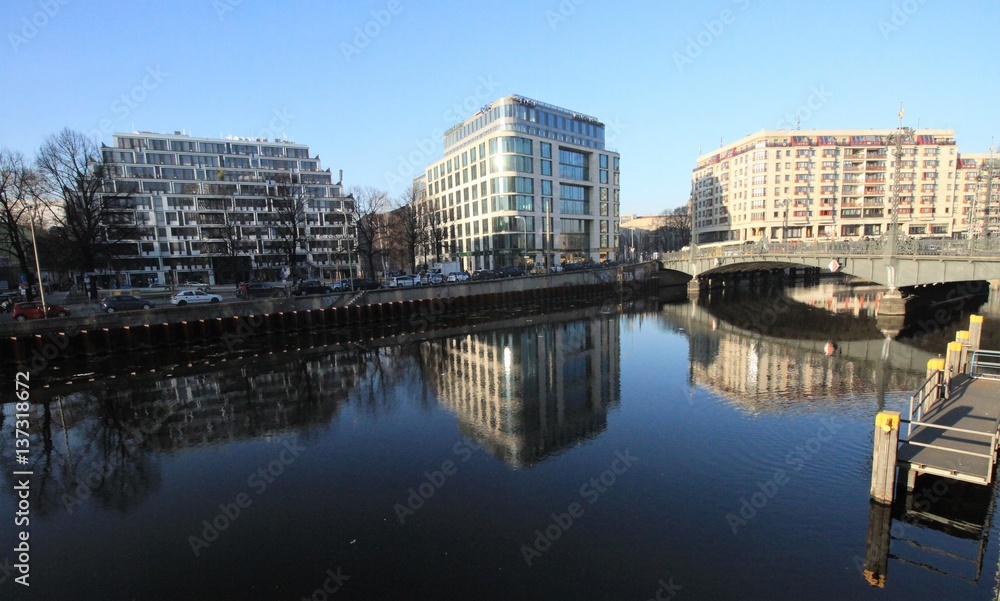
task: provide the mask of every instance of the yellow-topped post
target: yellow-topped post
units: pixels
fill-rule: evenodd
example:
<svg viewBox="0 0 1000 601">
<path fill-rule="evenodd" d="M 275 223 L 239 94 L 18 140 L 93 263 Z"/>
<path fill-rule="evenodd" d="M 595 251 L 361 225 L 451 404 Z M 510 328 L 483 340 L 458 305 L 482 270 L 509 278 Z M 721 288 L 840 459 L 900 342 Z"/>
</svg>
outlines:
<svg viewBox="0 0 1000 601">
<path fill-rule="evenodd" d="M 927 360 L 926 378 L 931 378 L 936 372 L 937 376 L 936 381 L 937 389 L 937 393 L 934 400 L 941 399 L 941 387 L 944 381 L 945 359 L 939 357 Z"/>
<path fill-rule="evenodd" d="M 888 504 L 892 503 L 895 484 L 896 462 L 900 420 L 900 413 L 896 411 L 880 411 L 875 418 L 875 425 L 874 448 L 872 472 L 871 498 L 879 503 Z"/>
<path fill-rule="evenodd" d="M 969 340 L 969 344 L 972 351 L 979 350 L 981 341 L 981 336 L 983 324 L 983 315 L 971 315 L 970 318 L 969 331 L 970 335 Z"/>
<path fill-rule="evenodd" d="M 949 342 L 945 359 L 944 382 L 946 388 L 946 392 L 950 392 L 950 383 L 953 377 L 959 373 L 960 367 L 962 348 L 962 343 L 958 342 Z"/>
</svg>

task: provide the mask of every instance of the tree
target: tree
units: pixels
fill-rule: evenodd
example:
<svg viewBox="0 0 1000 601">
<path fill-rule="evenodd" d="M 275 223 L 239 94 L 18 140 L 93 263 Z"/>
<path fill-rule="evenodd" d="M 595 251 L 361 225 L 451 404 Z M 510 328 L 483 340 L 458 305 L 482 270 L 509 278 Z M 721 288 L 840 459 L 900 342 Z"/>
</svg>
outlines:
<svg viewBox="0 0 1000 601">
<path fill-rule="evenodd" d="M 137 253 L 137 246 L 128 243 L 137 240 L 147 232 L 146 226 L 138 220 L 133 196 L 134 182 L 115 181 L 116 172 L 109 149 L 102 151 L 94 140 L 68 128 L 46 138 L 36 160 L 42 183 L 41 192 L 46 195 L 51 215 L 75 253 L 75 265 L 87 273 L 108 266 L 113 257 Z"/>
<path fill-rule="evenodd" d="M 442 258 L 442 251 L 446 245 L 447 235 L 447 227 L 441 223 L 441 218 L 440 214 L 436 213 L 430 217 L 428 241 L 436 261 L 440 262 Z"/>
<path fill-rule="evenodd" d="M 430 238 L 429 226 L 426 216 L 418 205 L 418 191 L 411 186 L 405 190 L 402 196 L 398 199 L 395 209 L 389 214 L 389 229 L 391 233 L 390 238 L 394 247 L 400 251 L 401 258 L 405 261 L 410 273 L 416 273 L 416 260 L 418 249 L 424 246 Z"/>
<path fill-rule="evenodd" d="M 10 252 L 16 257 L 21 273 L 27 275 L 33 273 L 32 264 L 33 260 L 31 239 L 25 230 L 29 227 L 28 219 L 34 219 L 37 224 L 37 207 L 32 204 L 37 198 L 39 181 L 37 175 L 26 163 L 22 153 L 0 148 L 0 248 Z"/>
<path fill-rule="evenodd" d="M 273 211 L 273 231 L 279 247 L 285 255 L 290 272 L 294 270 L 299 257 L 298 249 L 306 249 L 308 241 L 306 234 L 306 212 L 308 200 L 303 191 L 301 180 L 297 185 L 294 180 L 294 174 L 290 173 L 288 183 L 284 185 L 280 184 L 276 186 L 276 195 L 271 198 L 271 203 Z"/>
<path fill-rule="evenodd" d="M 376 272 L 376 258 L 383 250 L 386 233 L 386 221 L 384 212 L 388 204 L 388 196 L 386 192 L 372 187 L 354 186 L 348 197 L 351 202 L 352 217 L 356 227 L 358 247 L 358 251 L 367 276 L 372 278 Z"/>
<path fill-rule="evenodd" d="M 688 206 L 682 206 L 674 209 L 664 210 L 659 217 L 656 232 L 660 239 L 661 250 L 669 252 L 678 250 L 683 247 L 690 244 L 691 236 L 691 226 Z"/>
</svg>

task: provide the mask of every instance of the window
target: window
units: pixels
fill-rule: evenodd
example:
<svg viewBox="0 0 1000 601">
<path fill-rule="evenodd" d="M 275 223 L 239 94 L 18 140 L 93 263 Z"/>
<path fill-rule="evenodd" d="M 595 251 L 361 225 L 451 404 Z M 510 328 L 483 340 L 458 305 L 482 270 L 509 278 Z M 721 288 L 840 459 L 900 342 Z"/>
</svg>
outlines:
<svg viewBox="0 0 1000 601">
<path fill-rule="evenodd" d="M 561 148 L 559 151 L 559 160 L 560 166 L 559 173 L 561 178 L 585 181 L 589 181 L 589 169 L 586 154 L 579 152 Z"/>
<path fill-rule="evenodd" d="M 540 153 L 543 158 L 552 158 L 552 147 L 551 143 L 541 142 L 540 145 Z"/>
</svg>

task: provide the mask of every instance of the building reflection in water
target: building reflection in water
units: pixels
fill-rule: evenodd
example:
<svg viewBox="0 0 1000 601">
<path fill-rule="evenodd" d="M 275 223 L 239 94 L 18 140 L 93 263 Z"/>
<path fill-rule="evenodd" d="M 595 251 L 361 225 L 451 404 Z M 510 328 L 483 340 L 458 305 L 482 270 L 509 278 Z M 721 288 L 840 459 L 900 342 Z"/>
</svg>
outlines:
<svg viewBox="0 0 1000 601">
<path fill-rule="evenodd" d="M 112 380 L 100 379 L 33 390 L 32 418 L 31 463 L 28 467 L 5 465 L 8 476 L 16 469 L 33 470 L 39 489 L 34 503 L 41 515 L 69 510 L 88 502 L 124 514 L 142 503 L 160 487 L 159 455 L 194 446 L 213 445 L 296 432 L 306 436 L 312 426 L 332 422 L 351 390 L 360 390 L 371 365 L 366 353 L 340 352 L 308 361 L 287 355 L 228 361 L 214 367 L 198 364 L 172 367 L 173 374 L 158 373 Z M 4 419 L 14 420 L 14 403 L 3 405 Z M 11 428 L 0 433 L 0 447 L 10 443 Z M 0 463 L 11 463 L 13 452 L 0 457 Z"/>
<path fill-rule="evenodd" d="M 843 334 L 850 339 L 839 339 L 829 330 L 829 315 L 788 299 L 779 304 L 771 298 L 730 300 L 724 313 L 733 320 L 743 315 L 747 322 L 733 323 L 719 317 L 708 307 L 695 303 L 664 304 L 660 315 L 669 327 L 683 332 L 689 341 L 689 383 L 707 388 L 752 414 L 799 405 L 798 401 L 805 398 L 852 398 L 852 391 L 869 388 L 874 381 L 880 402 L 887 391 L 913 390 L 922 382 L 925 363 L 933 355 L 886 339 L 873 324 L 856 324 Z M 770 311 L 775 317 L 757 319 Z M 771 321 L 775 327 L 757 327 Z"/>
<path fill-rule="evenodd" d="M 528 466 L 605 430 L 608 409 L 619 404 L 620 382 L 620 355 L 619 320 L 617 316 L 598 316 L 583 320 L 480 333 L 423 343 L 421 348 L 426 378 L 436 390 L 440 404 L 456 415 L 463 432 L 494 455 L 516 467 Z"/>
</svg>

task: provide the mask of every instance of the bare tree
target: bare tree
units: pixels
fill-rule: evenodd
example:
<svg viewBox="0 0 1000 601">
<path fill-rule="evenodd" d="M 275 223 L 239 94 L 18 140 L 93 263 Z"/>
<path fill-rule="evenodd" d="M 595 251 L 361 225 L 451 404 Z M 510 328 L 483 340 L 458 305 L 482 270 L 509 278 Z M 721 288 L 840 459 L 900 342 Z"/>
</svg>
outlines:
<svg viewBox="0 0 1000 601">
<path fill-rule="evenodd" d="M 21 152 L 0 149 L 0 247 L 12 253 L 17 259 L 21 272 L 27 276 L 33 272 L 32 267 L 31 242 L 26 230 L 29 225 L 28 220 L 34 218 L 32 211 L 38 209 L 30 204 L 36 200 L 39 182 L 36 173 L 27 165 Z"/>
<path fill-rule="evenodd" d="M 134 186 L 133 182 L 115 181 L 116 172 L 109 149 L 102 151 L 94 140 L 68 128 L 47 138 L 39 151 L 37 165 L 43 185 L 42 192 L 48 196 L 53 219 L 75 251 L 76 266 L 85 271 L 92 271 L 108 265 L 114 256 L 138 253 L 138 248 L 133 243 L 148 231 L 145 224 L 138 220 L 133 196 Z"/>
<path fill-rule="evenodd" d="M 273 231 L 279 247 L 286 256 L 290 272 L 294 270 L 299 258 L 299 248 L 305 250 L 308 240 L 306 234 L 306 212 L 308 200 L 304 193 L 300 181 L 297 185 L 294 180 L 294 174 L 289 174 L 288 184 L 279 184 L 276 188 L 276 195 L 271 198 L 271 203 L 273 211 Z"/>
<path fill-rule="evenodd" d="M 430 238 L 429 225 L 426 215 L 418 205 L 418 191 L 411 186 L 405 190 L 403 194 L 398 200 L 394 209 L 389 216 L 390 239 L 393 247 L 399 250 L 401 257 L 406 263 L 410 273 L 416 273 L 416 258 L 418 249 L 426 245 Z"/>
<path fill-rule="evenodd" d="M 688 206 L 684 206 L 665 210 L 658 216 L 656 233 L 660 238 L 661 250 L 669 252 L 678 250 L 684 246 L 690 244 L 691 236 L 691 226 Z"/>
<path fill-rule="evenodd" d="M 387 192 L 373 187 L 364 186 L 354 186 L 348 197 L 351 204 L 352 217 L 356 227 L 359 254 L 365 267 L 365 271 L 368 277 L 373 277 L 376 272 L 376 259 L 384 250 L 386 231 L 386 221 L 384 213 L 389 203 Z"/>
<path fill-rule="evenodd" d="M 429 225 L 428 242 L 436 261 L 441 261 L 442 257 L 442 251 L 446 245 L 448 234 L 446 226 L 442 224 L 440 214 L 434 214 L 429 219 Z"/>
</svg>

